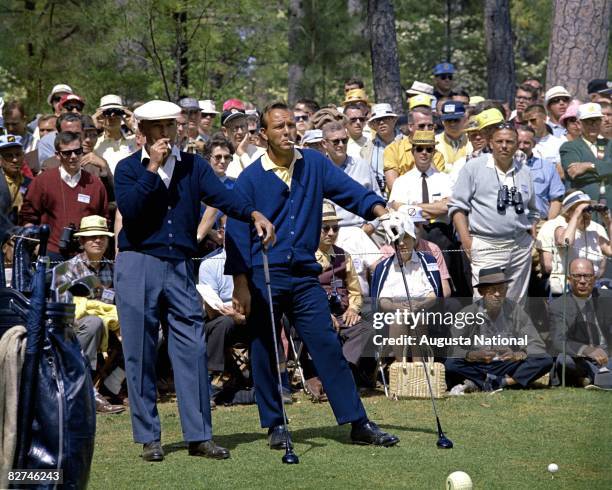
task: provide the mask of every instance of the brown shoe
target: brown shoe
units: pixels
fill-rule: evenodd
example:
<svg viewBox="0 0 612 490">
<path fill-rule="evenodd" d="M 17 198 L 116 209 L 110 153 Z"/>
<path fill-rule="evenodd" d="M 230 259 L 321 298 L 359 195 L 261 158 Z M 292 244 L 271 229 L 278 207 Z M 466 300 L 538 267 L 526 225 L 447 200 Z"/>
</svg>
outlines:
<svg viewBox="0 0 612 490">
<path fill-rule="evenodd" d="M 95 397 L 96 405 L 96 412 L 102 414 L 117 414 L 125 411 L 125 407 L 121 405 L 114 405 L 109 402 L 105 397 L 98 393 L 97 392 Z"/>
<path fill-rule="evenodd" d="M 189 442 L 189 447 L 188 449 L 189 455 L 196 456 L 201 456 L 214 459 L 226 459 L 230 457 L 230 453 L 229 450 L 218 445 L 212 440 L 196 442 Z"/>
</svg>

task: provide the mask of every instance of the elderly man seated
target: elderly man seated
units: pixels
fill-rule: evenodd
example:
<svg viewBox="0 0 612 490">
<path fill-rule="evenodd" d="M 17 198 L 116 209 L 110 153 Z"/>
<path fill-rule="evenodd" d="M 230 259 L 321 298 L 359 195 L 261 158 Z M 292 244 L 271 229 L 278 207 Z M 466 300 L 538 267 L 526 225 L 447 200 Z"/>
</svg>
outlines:
<svg viewBox="0 0 612 490">
<path fill-rule="evenodd" d="M 481 390 L 490 392 L 512 387 L 523 388 L 549 371 L 553 363 L 552 357 L 545 352 L 545 347 L 526 312 L 516 303 L 506 298 L 510 280 L 499 266 L 480 269 L 477 287 L 482 297 L 462 310 L 467 324 L 460 329 L 457 323 L 452 329 L 454 343 L 452 356 L 445 361 L 447 379 L 451 387 L 457 379 L 465 381 L 451 389 L 451 394 L 457 395 L 467 392 Z"/>
<path fill-rule="evenodd" d="M 565 297 L 559 297 L 552 301 L 550 308 L 553 347 L 557 355 L 553 380 L 553 386 L 561 383 L 563 360 L 563 352 L 565 352 L 565 360 L 566 378 L 570 384 L 591 389 L 612 389 L 612 362 L 609 355 L 609 344 L 612 325 L 612 291 L 595 288 L 595 269 L 592 262 L 583 258 L 576 258 L 570 263 L 567 279 L 571 292 Z"/>
<path fill-rule="evenodd" d="M 74 329 L 84 354 L 89 361 L 92 372 L 96 372 L 98 352 L 107 350 L 109 328 L 118 331 L 118 322 L 116 309 L 114 305 L 113 272 L 112 263 L 103 258 L 113 233 L 108 231 L 107 221 L 104 217 L 93 215 L 82 218 L 79 231 L 73 235 L 78 238 L 83 252 L 53 268 L 53 287 L 59 300 L 65 302 L 74 300 L 77 305 Z M 96 391 L 96 408 L 98 413 L 118 413 L 123 411 L 124 407 L 120 405 L 112 405 L 106 398 Z M 120 367 L 118 371 L 110 377 L 121 384 L 125 376 Z M 120 389 L 112 390 L 116 394 Z M 92 298 L 91 302 L 85 298 Z"/>
</svg>

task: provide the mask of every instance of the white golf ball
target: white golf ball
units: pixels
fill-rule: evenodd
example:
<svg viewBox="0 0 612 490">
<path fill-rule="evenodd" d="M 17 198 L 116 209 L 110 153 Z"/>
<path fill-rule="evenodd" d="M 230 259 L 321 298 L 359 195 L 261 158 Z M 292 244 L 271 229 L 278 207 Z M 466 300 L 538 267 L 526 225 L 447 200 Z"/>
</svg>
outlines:
<svg viewBox="0 0 612 490">
<path fill-rule="evenodd" d="M 548 471 L 552 473 L 554 473 L 558 471 L 559 469 L 558 465 L 554 463 L 552 463 L 548 465 Z"/>
<path fill-rule="evenodd" d="M 448 476 L 446 482 L 446 490 L 470 490 L 474 487 L 471 478 L 467 473 L 460 471 L 455 471 Z"/>
</svg>

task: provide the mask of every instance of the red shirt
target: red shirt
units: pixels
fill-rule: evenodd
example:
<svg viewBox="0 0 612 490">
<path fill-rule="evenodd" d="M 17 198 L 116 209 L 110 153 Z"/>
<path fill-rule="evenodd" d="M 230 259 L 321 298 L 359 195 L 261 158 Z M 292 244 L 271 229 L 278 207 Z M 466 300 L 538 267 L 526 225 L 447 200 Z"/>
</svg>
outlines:
<svg viewBox="0 0 612 490">
<path fill-rule="evenodd" d="M 19 216 L 20 225 L 31 223 L 36 225 L 43 224 L 49 224 L 51 229 L 49 239 L 48 250 L 55 253 L 59 253 L 59 240 L 63 228 L 73 223 L 78 228 L 83 217 L 91 215 L 99 215 L 108 218 L 107 195 L 103 184 L 100 179 L 81 169 L 81 177 L 76 187 L 72 188 L 63 181 L 60 176 L 59 167 L 44 172 L 35 177 L 28 188 Z"/>
</svg>

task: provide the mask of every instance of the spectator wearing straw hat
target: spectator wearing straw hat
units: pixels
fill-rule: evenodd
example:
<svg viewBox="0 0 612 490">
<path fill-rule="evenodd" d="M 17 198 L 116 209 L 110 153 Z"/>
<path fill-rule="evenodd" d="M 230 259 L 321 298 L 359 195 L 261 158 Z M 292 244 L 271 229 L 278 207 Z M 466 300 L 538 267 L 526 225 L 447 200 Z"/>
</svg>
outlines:
<svg viewBox="0 0 612 490">
<path fill-rule="evenodd" d="M 572 98 L 570 93 L 562 86 L 554 86 L 546 92 L 544 100 L 544 105 L 548 114 L 547 122 L 551 128 L 554 136 L 561 137 L 565 135 L 565 128 L 560 123 L 560 119 L 567 109 Z"/>
<path fill-rule="evenodd" d="M 199 101 L 199 106 L 201 113 L 201 117 L 198 129 L 198 135 L 197 139 L 207 143 L 212 131 L 214 119 L 219 115 L 219 111 L 217 111 L 213 100 L 208 99 Z"/>
<path fill-rule="evenodd" d="M 96 112 L 102 122 L 103 133 L 97 140 L 94 150 L 95 154 L 104 159 L 107 163 L 112 174 L 113 174 L 118 162 L 132 153 L 136 150 L 136 139 L 134 135 L 127 134 L 122 127 L 131 116 L 132 114 L 123 104 L 120 96 L 112 94 L 104 95 L 100 100 L 100 104 Z"/>
<path fill-rule="evenodd" d="M 395 128 L 397 117 L 389 104 L 384 103 L 382 104 L 375 104 L 372 108 L 371 118 L 367 121 L 370 127 L 376 134 L 375 139 L 367 141 L 362 152 L 365 161 L 375 173 L 376 179 L 381 193 L 386 192 L 386 186 L 384 174 L 384 151 L 386 147 L 394 141 L 401 138 L 400 134 Z"/>
<path fill-rule="evenodd" d="M 414 81 L 409 89 L 406 90 L 406 95 L 409 102 L 412 97 L 418 95 L 428 95 L 433 98 L 434 91 L 434 87 L 432 85 L 418 81 Z"/>
<path fill-rule="evenodd" d="M 599 137 L 603 116 L 600 105 L 595 103 L 587 103 L 579 106 L 577 114 L 581 124 L 582 137 L 565 143 L 560 148 L 561 161 L 571 187 L 582 190 L 589 195 L 591 199 L 600 201 L 609 205 L 612 201 L 612 141 L 604 139 Z"/>
<path fill-rule="evenodd" d="M 61 108 L 59 107 L 59 103 L 63 96 L 74 93 L 73 89 L 69 85 L 65 84 L 56 84 L 52 89 L 48 96 L 47 101 L 51 108 L 53 113 L 57 116 L 59 116 L 61 112 Z"/>
</svg>

